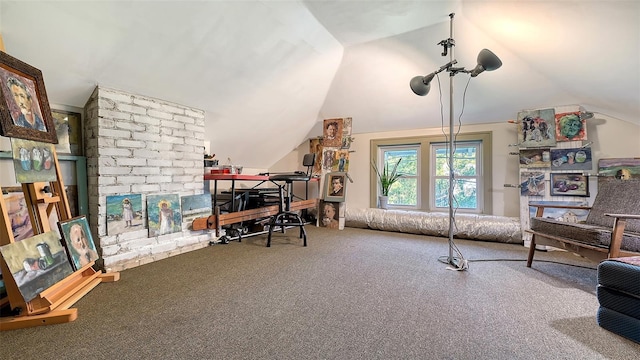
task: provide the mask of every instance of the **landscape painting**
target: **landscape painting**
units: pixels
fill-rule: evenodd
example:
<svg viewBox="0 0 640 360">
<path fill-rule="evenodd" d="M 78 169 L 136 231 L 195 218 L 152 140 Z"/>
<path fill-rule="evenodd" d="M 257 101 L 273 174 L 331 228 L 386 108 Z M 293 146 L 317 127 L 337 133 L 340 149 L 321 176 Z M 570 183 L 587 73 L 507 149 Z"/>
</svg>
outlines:
<svg viewBox="0 0 640 360">
<path fill-rule="evenodd" d="M 212 214 L 212 201 L 211 194 L 207 193 L 203 194 L 186 196 L 181 197 L 181 202 L 182 216 L 183 222 L 191 223 L 197 218 L 202 217 L 206 217 Z"/>
<path fill-rule="evenodd" d="M 147 215 L 148 219 L 149 237 L 164 235 L 182 231 L 182 218 L 180 208 L 180 203 L 179 194 L 165 194 L 163 195 L 151 195 L 147 196 Z"/>
<path fill-rule="evenodd" d="M 106 197 L 107 205 L 107 234 L 112 235 L 143 229 L 143 211 L 142 194 L 124 194 L 122 195 L 111 195 Z"/>
</svg>

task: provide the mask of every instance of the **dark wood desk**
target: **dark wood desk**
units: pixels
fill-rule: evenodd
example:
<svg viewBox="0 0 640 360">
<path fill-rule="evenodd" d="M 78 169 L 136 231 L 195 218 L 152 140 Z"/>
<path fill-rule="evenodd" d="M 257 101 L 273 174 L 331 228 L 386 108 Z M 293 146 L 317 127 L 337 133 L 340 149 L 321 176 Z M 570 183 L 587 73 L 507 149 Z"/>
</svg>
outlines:
<svg viewBox="0 0 640 360">
<path fill-rule="evenodd" d="M 256 175 L 234 174 L 204 174 L 204 180 L 214 181 L 213 204 L 214 209 L 217 205 L 217 187 L 218 181 L 231 181 L 231 209 L 235 209 L 235 200 L 236 196 L 235 189 L 235 181 L 255 181 L 259 183 L 252 187 L 253 188 L 258 186 L 269 180 L 269 176 L 265 175 Z"/>
</svg>

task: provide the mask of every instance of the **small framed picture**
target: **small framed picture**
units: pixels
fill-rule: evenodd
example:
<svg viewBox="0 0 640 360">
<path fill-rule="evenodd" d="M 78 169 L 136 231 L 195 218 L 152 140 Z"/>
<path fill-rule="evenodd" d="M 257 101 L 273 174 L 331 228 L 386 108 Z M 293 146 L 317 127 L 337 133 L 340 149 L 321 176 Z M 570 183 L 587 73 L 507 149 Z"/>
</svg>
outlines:
<svg viewBox="0 0 640 360">
<path fill-rule="evenodd" d="M 66 247 L 70 256 L 70 259 L 75 271 L 99 259 L 99 256 L 90 231 L 86 217 L 84 215 L 64 221 L 60 221 L 58 224 Z"/>
<path fill-rule="evenodd" d="M 345 201 L 346 195 L 346 172 L 330 172 L 325 175 L 324 194 L 323 198 L 325 201 L 336 202 L 341 202 Z"/>
<path fill-rule="evenodd" d="M 550 173 L 550 180 L 551 185 L 550 190 L 550 196 L 576 196 L 589 197 L 589 190 L 588 177 L 580 173 Z"/>
<path fill-rule="evenodd" d="M 41 71 L 3 52 L 0 52 L 0 93 L 2 97 L 0 101 L 0 135 L 10 137 L 57 144 L 58 141 Z"/>
</svg>

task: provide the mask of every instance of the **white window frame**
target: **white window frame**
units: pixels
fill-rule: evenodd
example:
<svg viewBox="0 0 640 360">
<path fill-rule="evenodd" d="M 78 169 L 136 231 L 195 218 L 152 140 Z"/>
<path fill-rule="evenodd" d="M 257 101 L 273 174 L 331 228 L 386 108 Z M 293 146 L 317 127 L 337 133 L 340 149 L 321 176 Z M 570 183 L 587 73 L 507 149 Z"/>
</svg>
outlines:
<svg viewBox="0 0 640 360">
<path fill-rule="evenodd" d="M 407 144 L 405 145 L 382 146 L 378 147 L 378 160 L 376 165 L 381 172 L 385 164 L 384 165 L 385 154 L 386 152 L 409 151 L 415 151 L 416 155 L 417 167 L 415 176 L 409 175 L 405 175 L 405 178 L 416 178 L 416 205 L 405 205 L 389 203 L 387 207 L 397 209 L 409 209 L 413 210 L 421 208 L 421 180 L 420 176 L 421 172 L 421 153 L 420 144 Z M 380 185 L 377 181 L 377 193 L 380 194 Z"/>
<path fill-rule="evenodd" d="M 471 147 L 476 149 L 476 156 L 475 160 L 476 174 L 473 176 L 463 176 L 454 170 L 454 180 L 473 179 L 476 181 L 476 201 L 477 207 L 473 209 L 469 208 L 457 208 L 454 200 L 454 207 L 458 212 L 473 213 L 482 213 L 484 209 L 483 204 L 484 204 L 483 155 L 483 145 L 482 140 L 470 140 L 468 141 L 459 141 L 454 144 L 454 156 L 460 148 L 467 148 Z M 437 176 L 436 162 L 437 150 L 442 149 L 448 151 L 449 147 L 449 143 L 443 142 L 432 142 L 430 149 L 431 162 L 430 175 L 430 190 L 433 195 L 436 191 L 436 180 L 441 179 L 449 180 L 449 172 L 445 175 Z M 430 196 L 429 209 L 432 211 L 443 211 L 450 207 L 436 207 L 436 196 Z"/>
</svg>

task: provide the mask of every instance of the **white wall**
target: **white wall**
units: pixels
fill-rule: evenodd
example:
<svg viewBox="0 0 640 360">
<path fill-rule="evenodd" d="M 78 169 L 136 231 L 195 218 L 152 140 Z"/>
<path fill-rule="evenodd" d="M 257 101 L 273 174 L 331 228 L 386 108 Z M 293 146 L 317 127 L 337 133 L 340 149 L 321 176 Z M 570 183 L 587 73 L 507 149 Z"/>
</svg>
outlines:
<svg viewBox="0 0 640 360">
<path fill-rule="evenodd" d="M 517 126 L 506 122 L 474 125 L 462 125 L 461 133 L 485 131 L 491 131 L 493 144 L 493 182 L 490 195 L 493 201 L 493 215 L 519 217 L 519 189 L 504 187 L 504 184 L 519 184 L 519 160 L 517 156 L 509 155 L 509 152 L 517 152 L 518 148 L 507 145 L 517 143 Z M 600 158 L 640 157 L 640 126 L 605 115 L 596 113 L 593 118 L 587 120 L 587 131 L 588 141 L 592 141 L 592 154 L 595 165 Z M 443 131 L 439 128 L 355 134 L 351 135 L 356 138 L 351 147 L 349 174 L 355 182 L 347 184 L 347 207 L 352 208 L 369 208 L 370 181 L 370 140 L 375 139 L 428 135 L 441 135 Z M 300 167 L 303 154 L 309 152 L 309 144 L 307 140 L 290 154 L 286 156 L 274 165 L 273 169 L 296 169 Z M 595 167 L 591 173 L 598 173 Z M 360 120 L 353 118 L 354 123 Z M 448 133 L 448 127 L 444 131 Z"/>
</svg>

